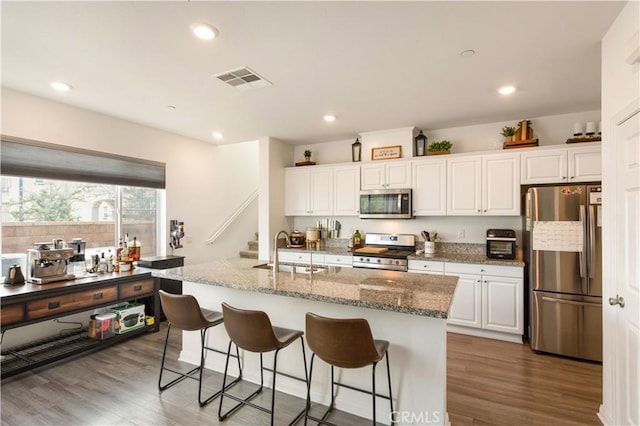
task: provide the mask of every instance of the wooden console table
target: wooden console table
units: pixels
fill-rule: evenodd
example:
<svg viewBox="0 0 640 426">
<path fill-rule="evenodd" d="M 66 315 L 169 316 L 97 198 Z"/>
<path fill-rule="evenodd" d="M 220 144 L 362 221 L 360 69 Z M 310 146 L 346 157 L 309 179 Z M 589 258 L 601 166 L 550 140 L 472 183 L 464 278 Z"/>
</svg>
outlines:
<svg viewBox="0 0 640 426">
<path fill-rule="evenodd" d="M 159 288 L 159 281 L 153 278 L 148 270 L 136 269 L 130 272 L 105 274 L 69 281 L 56 282 L 42 285 L 26 284 L 15 286 L 4 286 L 0 288 L 0 327 L 2 334 L 12 329 L 73 314 L 120 303 L 135 302 L 144 303 L 146 314 L 157 316 L 160 311 L 158 292 Z M 159 330 L 159 318 L 156 318 L 155 325 L 147 326 L 104 340 L 88 338 L 86 330 L 79 330 L 74 333 L 42 339 L 15 347 L 2 352 L 2 379 L 45 365 L 76 354 L 109 346 L 144 332 Z"/>
</svg>

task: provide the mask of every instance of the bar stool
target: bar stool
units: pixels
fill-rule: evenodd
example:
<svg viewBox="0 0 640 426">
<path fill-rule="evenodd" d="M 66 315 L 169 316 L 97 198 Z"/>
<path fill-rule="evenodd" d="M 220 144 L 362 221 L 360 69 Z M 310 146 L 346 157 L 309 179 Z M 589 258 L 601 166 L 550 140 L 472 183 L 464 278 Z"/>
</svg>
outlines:
<svg viewBox="0 0 640 426">
<path fill-rule="evenodd" d="M 305 416 L 305 425 L 308 418 L 321 424 L 333 425 L 326 420 L 335 405 L 335 396 L 334 385 L 372 395 L 373 407 L 373 425 L 376 425 L 376 397 L 388 399 L 390 403 L 390 416 L 394 412 L 392 397 L 388 350 L 389 342 L 382 340 L 374 340 L 367 320 L 359 318 L 347 319 L 326 318 L 312 313 L 306 313 L 306 328 L 307 342 L 312 352 L 309 374 L 307 401 L 307 412 Z M 329 407 L 321 418 L 316 418 L 309 415 L 309 410 L 311 402 L 311 384 L 314 359 L 316 355 L 331 366 L 331 402 Z M 334 367 L 347 368 L 360 368 L 372 365 L 372 390 L 370 391 L 339 383 L 334 380 Z M 375 369 L 377 364 L 386 355 L 386 359 L 389 396 L 377 394 L 375 387 Z M 392 416 L 390 424 L 394 424 Z"/>
<path fill-rule="evenodd" d="M 261 311 L 237 309 L 223 302 L 222 307 L 225 327 L 230 338 L 223 382 L 223 391 L 221 395 L 218 416 L 221 422 L 243 405 L 246 405 L 271 414 L 270 424 L 274 425 L 274 412 L 276 376 L 278 374 L 304 382 L 308 386 L 307 377 L 306 356 L 302 331 L 277 327 L 273 327 L 267 314 Z M 231 343 L 249 352 L 256 352 L 260 354 L 260 387 L 247 397 L 243 399 L 228 393 L 225 388 Z M 301 342 L 305 375 L 304 379 L 285 373 L 277 372 L 277 357 L 280 350 L 286 347 L 299 338 Z M 271 371 L 273 375 L 271 405 L 270 409 L 249 402 L 262 391 L 264 382 L 264 370 Z M 273 369 L 263 367 L 263 353 L 275 351 Z M 222 415 L 222 404 L 225 396 L 239 402 L 232 408 Z M 289 425 L 296 423 L 306 413 L 306 406 L 294 419 Z"/>
<path fill-rule="evenodd" d="M 198 400 L 200 407 L 205 406 L 216 397 L 221 394 L 222 390 L 218 391 L 203 401 L 202 396 L 202 381 L 205 357 L 205 349 L 225 355 L 225 352 L 206 346 L 206 333 L 208 329 L 223 323 L 223 315 L 219 312 L 201 308 L 195 297 L 188 295 L 176 295 L 160 290 L 159 292 L 162 308 L 168 321 L 167 333 L 165 341 L 158 384 L 159 391 L 163 391 L 187 378 L 199 380 Z M 164 366 L 167 348 L 172 325 L 182 330 L 191 331 L 199 330 L 201 337 L 201 352 L 200 365 L 187 372 L 180 372 Z M 180 376 L 163 386 L 162 378 L 165 369 Z M 238 350 L 236 346 L 236 354 L 232 356 L 237 358 L 240 373 L 238 378 L 229 384 L 227 388 L 231 387 L 241 380 L 242 372 Z M 199 371 L 198 379 L 192 376 Z"/>
</svg>

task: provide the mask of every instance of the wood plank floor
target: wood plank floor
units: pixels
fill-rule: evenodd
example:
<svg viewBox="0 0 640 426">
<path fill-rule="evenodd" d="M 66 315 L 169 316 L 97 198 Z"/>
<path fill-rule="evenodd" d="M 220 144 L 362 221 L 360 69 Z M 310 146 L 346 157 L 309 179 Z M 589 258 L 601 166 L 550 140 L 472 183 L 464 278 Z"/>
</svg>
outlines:
<svg viewBox="0 0 640 426">
<path fill-rule="evenodd" d="M 188 380 L 160 394 L 157 389 L 157 378 L 165 329 L 163 324 L 161 332 L 141 336 L 106 349 L 4 380 L 1 386 L 1 425 L 205 425 L 219 424 L 217 419 L 218 399 L 202 409 L 196 404 L 197 381 Z M 448 340 L 448 410 L 452 425 L 520 425 L 525 424 L 556 425 L 599 424 L 596 414 L 601 400 L 601 366 L 557 357 L 532 354 L 528 346 L 451 334 Z M 286 424 L 305 405 L 302 399 L 279 393 L 276 397 L 276 424 Z M 248 407 L 240 410 L 222 424 L 245 425 L 268 424 L 268 415 Z M 369 421 L 344 413 L 338 412 L 329 419 L 340 425 L 366 425 Z M 210 373 L 206 381 L 205 392 L 213 391 L 221 385 L 221 374 Z M 180 340 L 172 339 L 168 358 L 176 359 L 180 348 Z M 267 407 L 271 395 L 268 389 L 255 400 Z M 239 392 L 252 392 L 253 384 L 241 384 L 234 388 Z M 316 406 L 313 414 L 318 414 L 322 408 Z"/>
</svg>

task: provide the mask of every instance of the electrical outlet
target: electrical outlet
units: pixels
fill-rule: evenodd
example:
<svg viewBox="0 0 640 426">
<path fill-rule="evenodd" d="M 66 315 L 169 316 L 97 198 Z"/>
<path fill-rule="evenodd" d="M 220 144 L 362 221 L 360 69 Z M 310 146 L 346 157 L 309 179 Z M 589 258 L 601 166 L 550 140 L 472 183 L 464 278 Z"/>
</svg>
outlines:
<svg viewBox="0 0 640 426">
<path fill-rule="evenodd" d="M 465 237 L 465 230 L 463 229 L 459 229 L 457 235 L 459 239 L 464 239 Z"/>
</svg>

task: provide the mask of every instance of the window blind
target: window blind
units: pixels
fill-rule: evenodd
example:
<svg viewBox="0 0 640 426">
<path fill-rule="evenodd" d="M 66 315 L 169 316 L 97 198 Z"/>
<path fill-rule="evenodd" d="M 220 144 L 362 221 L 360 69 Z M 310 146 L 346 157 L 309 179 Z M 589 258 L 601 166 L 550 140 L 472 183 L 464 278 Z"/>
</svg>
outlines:
<svg viewBox="0 0 640 426">
<path fill-rule="evenodd" d="M 0 150 L 0 173 L 6 175 L 111 184 L 127 186 L 147 187 L 161 189 L 165 189 L 165 163 L 158 162 L 55 144 L 24 139 L 12 136 L 2 135 Z"/>
</svg>

